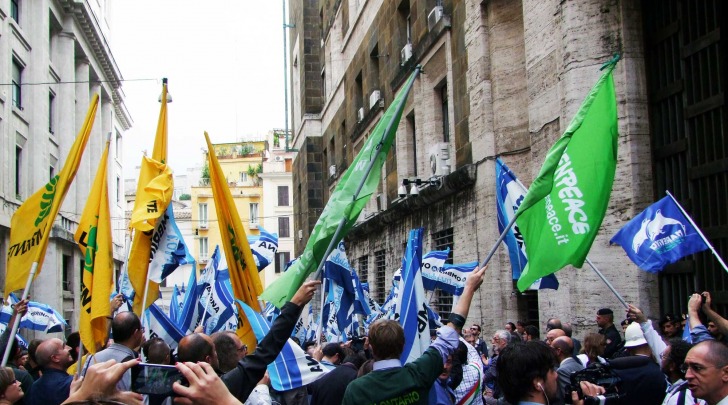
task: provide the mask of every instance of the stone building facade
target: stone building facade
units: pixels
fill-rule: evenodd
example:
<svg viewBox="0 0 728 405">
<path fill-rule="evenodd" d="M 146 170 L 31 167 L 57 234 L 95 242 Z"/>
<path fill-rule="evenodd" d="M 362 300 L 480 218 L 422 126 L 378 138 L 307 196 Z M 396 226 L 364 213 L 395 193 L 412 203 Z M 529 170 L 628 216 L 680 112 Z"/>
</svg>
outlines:
<svg viewBox="0 0 728 405">
<path fill-rule="evenodd" d="M 77 173 L 53 227 L 44 262 L 30 292 L 34 299 L 52 306 L 67 318 L 70 330 L 78 330 L 78 314 L 76 309 L 80 307 L 80 279 L 83 266 L 83 257 L 73 238 L 104 148 L 106 136 L 111 136 L 108 179 L 115 265 L 118 271 L 124 258 L 124 185 L 122 181 L 123 137 L 133 122 L 125 106 L 121 72 L 115 61 L 110 45 L 111 34 L 109 1 L 82 2 L 71 0 L 11 0 L 0 2 L 0 79 L 3 85 L 0 93 L 0 282 L 4 286 L 11 217 L 19 205 L 61 171 L 69 151 L 83 122 L 93 95 L 99 94 L 100 102 L 92 131 Z"/>
<path fill-rule="evenodd" d="M 726 112 L 723 89 L 726 81 L 725 43 L 720 34 L 721 1 L 705 1 L 545 0 L 392 0 L 294 0 L 290 7 L 294 146 L 300 150 L 294 165 L 294 222 L 304 237 L 296 242 L 296 254 L 303 252 L 308 236 L 335 185 L 415 65 L 422 65 L 424 73 L 416 81 L 397 131 L 396 145 L 386 160 L 379 189 L 345 241 L 350 262 L 371 285 L 373 296 L 381 302 L 402 259 L 409 229 L 425 226 L 424 251 L 450 247 L 452 262 L 483 261 L 498 236 L 495 202 L 495 156 L 500 156 L 527 186 L 539 171 L 547 151 L 561 135 L 600 74 L 599 67 L 616 53 L 622 55 L 614 74 L 618 106 L 619 147 L 617 173 L 607 213 L 589 257 L 628 302 L 634 303 L 655 319 L 665 312 L 685 312 L 688 293 L 708 288 L 723 296 L 728 278 L 707 252 L 695 255 L 672 266 L 659 276 L 640 271 L 620 249 L 607 242 L 625 223 L 669 189 L 686 205 L 718 250 L 728 254 L 728 219 L 725 214 L 728 149 L 724 127 Z M 502 245 L 492 259 L 485 282 L 474 301 L 469 321 L 482 323 L 489 332 L 509 321 L 526 320 L 543 325 L 550 316 L 572 321 L 579 336 L 596 329 L 594 318 L 597 308 L 612 307 L 619 319 L 622 305 L 591 270 L 568 267 L 558 273 L 560 289 L 519 293 L 513 283 L 507 251 Z M 404 179 L 433 180 L 419 188 L 419 196 L 399 195 L 398 190 Z M 434 308 L 448 312 L 451 299 L 438 291 L 432 298 Z"/>
</svg>

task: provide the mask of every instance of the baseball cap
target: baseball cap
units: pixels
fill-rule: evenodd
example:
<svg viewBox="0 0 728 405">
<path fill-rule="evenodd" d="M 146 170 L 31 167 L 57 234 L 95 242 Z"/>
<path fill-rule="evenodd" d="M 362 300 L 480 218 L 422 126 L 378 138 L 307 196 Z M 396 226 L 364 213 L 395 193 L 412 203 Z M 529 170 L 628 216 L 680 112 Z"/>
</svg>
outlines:
<svg viewBox="0 0 728 405">
<path fill-rule="evenodd" d="M 671 314 L 665 314 L 661 319 L 659 323 L 660 326 L 662 326 L 666 323 L 668 322 L 672 322 L 677 321 L 678 318 Z"/>
<path fill-rule="evenodd" d="M 624 347 L 627 348 L 639 346 L 647 344 L 647 342 L 640 326 L 637 322 L 633 322 L 626 328 L 625 335 L 625 342 Z"/>
</svg>

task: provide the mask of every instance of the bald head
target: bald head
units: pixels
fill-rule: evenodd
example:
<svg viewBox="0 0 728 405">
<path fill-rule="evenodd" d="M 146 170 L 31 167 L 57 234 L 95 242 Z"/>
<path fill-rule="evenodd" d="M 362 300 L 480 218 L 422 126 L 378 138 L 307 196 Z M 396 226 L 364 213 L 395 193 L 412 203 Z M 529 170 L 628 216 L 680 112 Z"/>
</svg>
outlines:
<svg viewBox="0 0 728 405">
<path fill-rule="evenodd" d="M 184 337 L 179 343 L 178 348 L 178 360 L 181 362 L 198 362 L 203 361 L 208 363 L 216 369 L 219 367 L 216 350 L 212 339 L 208 336 L 202 333 L 194 333 Z"/>
<path fill-rule="evenodd" d="M 554 339 L 551 343 L 551 347 L 555 350 L 556 354 L 560 361 L 562 361 L 567 358 L 572 357 L 573 353 L 573 343 L 572 339 L 566 336 L 562 336 Z"/>
<path fill-rule="evenodd" d="M 36 350 L 35 356 L 39 367 L 44 368 L 65 369 L 73 363 L 73 360 L 70 354 L 70 347 L 66 346 L 60 339 L 53 338 L 45 340 L 41 343 Z"/>
<path fill-rule="evenodd" d="M 546 337 L 546 341 L 549 345 L 557 338 L 566 336 L 565 332 L 561 329 L 552 329 L 547 332 Z"/>
</svg>

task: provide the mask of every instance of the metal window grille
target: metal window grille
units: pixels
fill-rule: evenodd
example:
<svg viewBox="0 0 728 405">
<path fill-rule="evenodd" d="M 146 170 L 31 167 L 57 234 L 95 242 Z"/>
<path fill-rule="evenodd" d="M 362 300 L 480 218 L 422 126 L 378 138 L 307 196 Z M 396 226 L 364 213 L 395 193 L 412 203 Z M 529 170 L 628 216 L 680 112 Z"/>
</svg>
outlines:
<svg viewBox="0 0 728 405">
<path fill-rule="evenodd" d="M 368 255 L 365 255 L 358 258 L 358 273 L 361 283 L 368 282 L 368 269 L 369 259 Z"/>
<path fill-rule="evenodd" d="M 386 268 L 385 251 L 381 250 L 374 253 L 375 259 L 375 288 L 373 294 L 376 301 L 382 304 L 386 298 Z"/>
<path fill-rule="evenodd" d="M 436 250 L 444 250 L 450 247 L 449 256 L 445 263 L 452 264 L 453 262 L 454 247 L 453 238 L 453 228 L 448 228 L 439 232 L 435 232 L 432 236 L 434 248 Z M 449 318 L 453 303 L 453 297 L 450 293 L 437 289 L 433 295 L 432 308 L 445 320 Z"/>
<path fill-rule="evenodd" d="M 728 212 L 725 208 L 725 202 L 728 198 L 728 139 L 726 135 L 725 66 L 721 66 L 725 58 L 725 42 L 720 36 L 724 2 L 718 0 L 706 1 L 650 0 L 643 2 L 650 122 L 655 200 L 664 195 L 664 190 L 670 190 L 692 216 L 722 257 L 728 255 Z M 713 302 L 719 312 L 725 312 L 728 307 L 725 293 L 728 288 L 728 276 L 720 267 L 717 261 L 706 251 L 691 256 L 666 268 L 659 276 L 661 307 L 662 312 L 680 313 L 685 311 L 685 303 L 692 292 L 707 289 L 715 293 Z"/>
</svg>

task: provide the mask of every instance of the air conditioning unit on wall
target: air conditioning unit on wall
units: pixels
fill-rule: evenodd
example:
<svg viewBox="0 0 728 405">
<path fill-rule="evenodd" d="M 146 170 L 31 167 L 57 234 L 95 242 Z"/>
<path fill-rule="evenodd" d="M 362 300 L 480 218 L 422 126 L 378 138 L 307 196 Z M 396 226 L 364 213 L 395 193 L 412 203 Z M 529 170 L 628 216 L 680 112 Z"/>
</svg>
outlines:
<svg viewBox="0 0 728 405">
<path fill-rule="evenodd" d="M 443 15 L 444 11 L 443 6 L 435 6 L 430 12 L 428 15 L 428 31 L 432 31 L 435 25 L 439 22 Z"/>
<path fill-rule="evenodd" d="M 402 48 L 401 53 L 401 64 L 404 65 L 412 56 L 412 54 L 413 48 L 411 43 L 408 43 Z"/>
<path fill-rule="evenodd" d="M 431 147 L 429 153 L 431 172 L 433 176 L 439 176 L 448 175 L 450 172 L 450 162 L 449 143 L 443 142 L 435 144 Z"/>
<path fill-rule="evenodd" d="M 380 90 L 373 90 L 370 96 L 370 109 L 374 108 L 374 107 L 381 99 L 381 94 Z"/>
</svg>

